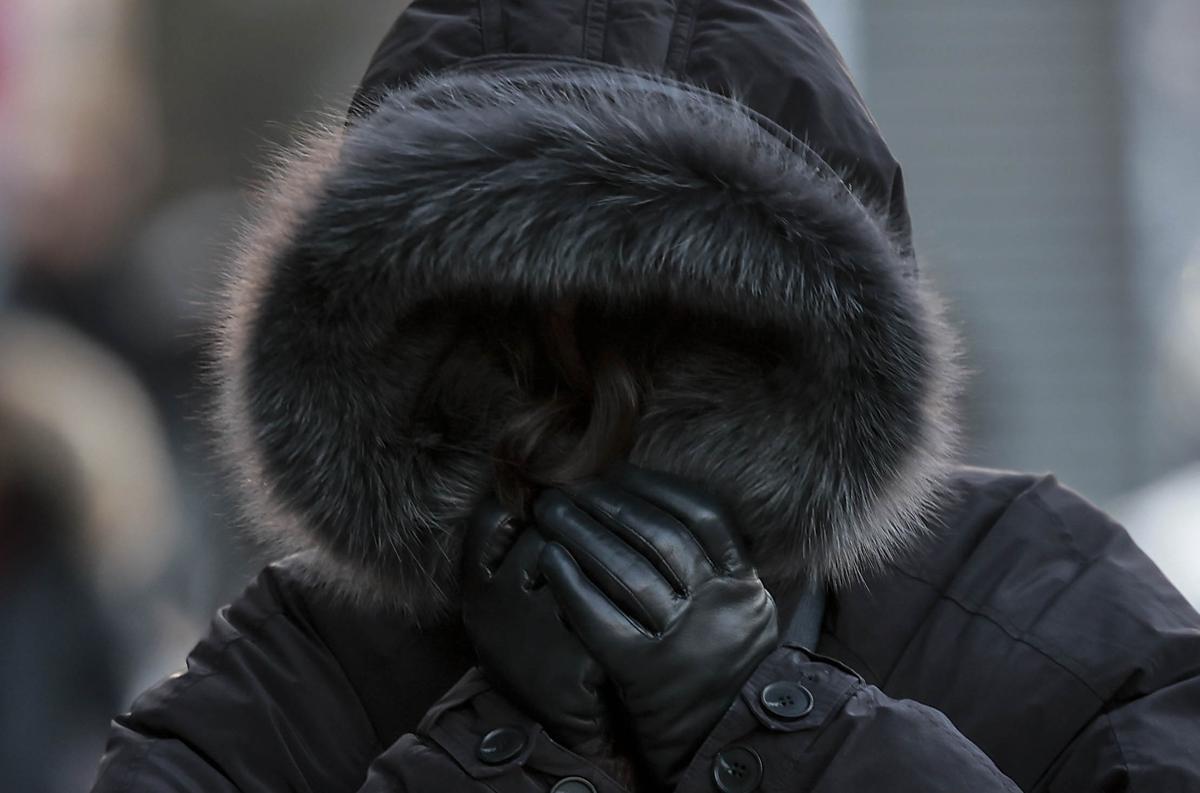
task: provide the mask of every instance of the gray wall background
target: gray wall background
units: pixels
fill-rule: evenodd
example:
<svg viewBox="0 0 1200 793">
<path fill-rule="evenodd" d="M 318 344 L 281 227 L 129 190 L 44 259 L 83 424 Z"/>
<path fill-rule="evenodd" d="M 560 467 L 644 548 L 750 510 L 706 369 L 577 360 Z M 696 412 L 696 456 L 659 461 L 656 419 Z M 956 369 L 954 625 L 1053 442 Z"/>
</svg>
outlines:
<svg viewBox="0 0 1200 793">
<path fill-rule="evenodd" d="M 1195 396 L 1175 369 L 1195 363 L 1170 361 L 1184 271 L 1200 225 L 1195 110 L 1170 92 L 1172 80 L 1194 87 L 1200 66 L 1183 41 L 1195 42 L 1194 2 L 1091 0 L 1086 2 L 965 4 L 942 0 L 826 0 L 813 4 L 841 45 L 890 143 L 905 167 L 919 251 L 963 332 L 972 376 L 964 407 L 968 421 L 967 458 L 978 464 L 1056 472 L 1067 483 L 1106 504 L 1196 456 Z"/>
</svg>

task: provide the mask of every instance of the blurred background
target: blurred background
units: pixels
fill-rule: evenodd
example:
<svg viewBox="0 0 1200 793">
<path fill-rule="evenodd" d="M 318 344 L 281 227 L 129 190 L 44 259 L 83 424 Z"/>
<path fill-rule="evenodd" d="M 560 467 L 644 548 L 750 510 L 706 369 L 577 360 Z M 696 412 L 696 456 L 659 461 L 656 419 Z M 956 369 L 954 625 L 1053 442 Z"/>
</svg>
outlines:
<svg viewBox="0 0 1200 793">
<path fill-rule="evenodd" d="M 32 793 L 88 788 L 110 716 L 159 677 L 178 668 L 215 608 L 236 594 L 261 560 L 242 542 L 203 420 L 210 393 L 202 351 L 222 262 L 263 162 L 308 119 L 343 108 L 366 61 L 404 0 L 144 0 L 0 0 L 0 781 L 0 787 Z M 1200 4 L 1193 0 L 1085 0 L 967 4 L 944 0 L 822 0 L 812 3 L 840 46 L 906 172 L 919 248 L 966 338 L 973 375 L 965 405 L 970 463 L 1051 472 L 1118 516 L 1193 602 L 1200 604 L 1200 532 L 1190 531 L 1200 511 L 1200 68 Z"/>
</svg>

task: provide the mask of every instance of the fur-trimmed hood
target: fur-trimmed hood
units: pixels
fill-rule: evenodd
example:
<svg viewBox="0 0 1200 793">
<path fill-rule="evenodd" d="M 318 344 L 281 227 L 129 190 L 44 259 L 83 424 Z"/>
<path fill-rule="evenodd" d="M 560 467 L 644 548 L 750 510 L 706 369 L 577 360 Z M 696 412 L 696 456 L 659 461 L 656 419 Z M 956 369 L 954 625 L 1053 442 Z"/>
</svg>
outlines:
<svg viewBox="0 0 1200 793">
<path fill-rule="evenodd" d="M 640 71 L 562 60 L 510 68 L 449 68 L 372 95 L 369 111 L 350 126 L 328 129 L 297 151 L 268 190 L 233 271 L 221 340 L 222 410 L 225 444 L 240 473 L 259 535 L 284 551 L 308 550 L 314 576 L 338 590 L 427 619 L 454 606 L 462 519 L 494 483 L 491 446 L 519 395 L 498 348 L 529 314 L 569 296 L 656 307 L 685 318 L 651 340 L 648 393 L 630 461 L 705 481 L 736 507 L 760 572 L 769 586 L 813 576 L 836 585 L 884 562 L 918 535 L 947 466 L 954 430 L 947 410 L 955 381 L 951 340 L 934 302 L 914 274 L 905 220 L 898 229 L 894 206 L 855 195 L 852 182 L 788 130 L 733 99 Z"/>
</svg>

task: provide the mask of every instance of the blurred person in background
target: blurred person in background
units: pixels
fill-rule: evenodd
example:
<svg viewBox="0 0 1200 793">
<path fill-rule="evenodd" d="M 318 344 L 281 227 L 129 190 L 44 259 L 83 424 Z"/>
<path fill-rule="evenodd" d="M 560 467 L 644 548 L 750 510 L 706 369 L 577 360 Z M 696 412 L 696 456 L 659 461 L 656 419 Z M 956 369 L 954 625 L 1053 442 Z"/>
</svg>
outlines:
<svg viewBox="0 0 1200 793">
<path fill-rule="evenodd" d="M 727 0 L 682 10 L 665 3 L 451 5 L 423 0 L 407 10 L 376 52 L 344 128 L 337 124 L 309 145 L 266 193 L 234 273 L 222 345 L 225 445 L 239 467 L 260 533 L 283 556 L 218 616 L 181 673 L 150 689 L 114 722 L 95 790 L 552 791 L 1046 790 L 1192 790 L 1200 786 L 1200 617 L 1115 522 L 1051 477 L 960 467 L 954 463 L 955 344 L 916 266 L 902 176 L 831 42 L 805 5 Z"/>
<path fill-rule="evenodd" d="M 180 397 L 191 388 L 195 372 L 193 308 L 204 292 L 195 280 L 213 267 L 175 266 L 186 253 L 167 253 L 162 231 L 179 225 L 180 210 L 150 213 L 164 158 L 156 97 L 148 77 L 143 42 L 145 10 L 139 0 L 17 0 L 9 9 L 9 73 L 3 121 L 5 131 L 2 158 L 4 203 L 8 208 L 9 304 L 64 320 L 124 359 L 151 392 L 172 433 L 182 422 Z M 185 241 L 171 234 L 175 250 L 212 252 L 194 233 Z M 197 213 L 207 218 L 212 202 L 192 201 Z"/>
<path fill-rule="evenodd" d="M 5 3 L 4 30 L 5 66 L 0 121 L 3 131 L 0 164 L 8 230 L 9 257 L 16 272 L 14 289 L 55 309 L 78 313 L 78 323 L 96 325 L 110 321 L 104 294 L 120 271 L 120 251 L 156 177 L 160 164 L 160 146 L 152 103 L 136 47 L 138 0 L 16 0 Z"/>
<path fill-rule="evenodd" d="M 53 436 L 69 456 L 73 489 L 64 489 L 64 500 L 77 502 L 77 521 L 70 536 L 72 557 L 85 570 L 97 601 L 95 606 L 109 621 L 123 698 L 158 678 L 170 667 L 195 623 L 187 618 L 177 581 L 192 576 L 196 565 L 204 566 L 204 554 L 191 549 L 179 519 L 178 486 L 164 432 L 148 394 L 128 366 L 112 353 L 61 321 L 22 312 L 9 312 L 0 319 L 0 398 L 11 416 L 20 416 Z"/>
<path fill-rule="evenodd" d="M 171 535 L 184 538 L 190 565 L 162 583 L 170 588 L 162 597 L 181 603 L 199 619 L 243 582 L 247 571 L 233 547 L 232 512 L 199 418 L 209 398 L 204 386 L 201 357 L 206 298 L 216 291 L 229 224 L 240 208 L 238 193 L 226 180 L 169 187 L 163 184 L 179 168 L 178 140 L 166 140 L 163 92 L 177 87 L 166 67 L 154 70 L 150 33 L 161 28 L 166 8 L 137 0 L 12 0 L 5 4 L 5 85 L 0 113 L 0 204 L 8 208 L 3 251 L 6 303 L 14 309 L 46 315 L 65 322 L 121 359 L 147 392 L 164 431 L 179 497 L 172 522 L 182 527 Z"/>
<path fill-rule="evenodd" d="M 75 461 L 56 434 L 16 412 L 0 399 L 0 637 L 0 771 L 6 789 L 50 793 L 78 789 L 86 783 L 104 715 L 121 701 L 111 628 L 99 606 L 82 551 L 82 490 Z"/>
<path fill-rule="evenodd" d="M 0 557 L 0 610 L 4 641 L 0 656 L 0 715 L 3 729 L 0 775 L 16 789 L 54 792 L 80 789 L 94 771 L 92 757 L 103 736 L 104 713 L 168 670 L 197 628 L 176 596 L 176 579 L 194 574 L 185 562 L 171 461 L 149 397 L 120 360 L 62 322 L 12 311 L 0 317 L 0 467 L 3 475 L 0 517 L 3 551 Z"/>
<path fill-rule="evenodd" d="M 160 147 L 152 94 L 145 79 L 138 43 L 139 3 L 128 0 L 11 0 L 0 4 L 0 377 L 4 484 L 2 523 L 4 555 L 0 583 L 4 646 L 0 653 L 1 787 L 35 791 L 79 791 L 93 772 L 89 758 L 103 742 L 104 713 L 168 671 L 197 627 L 188 611 L 198 577 L 210 577 L 208 544 L 195 544 L 181 499 L 176 463 L 162 420 L 162 407 L 179 404 L 170 394 L 180 386 L 178 360 L 162 352 L 176 328 L 149 328 L 147 304 L 175 316 L 132 242 L 159 170 Z"/>
</svg>

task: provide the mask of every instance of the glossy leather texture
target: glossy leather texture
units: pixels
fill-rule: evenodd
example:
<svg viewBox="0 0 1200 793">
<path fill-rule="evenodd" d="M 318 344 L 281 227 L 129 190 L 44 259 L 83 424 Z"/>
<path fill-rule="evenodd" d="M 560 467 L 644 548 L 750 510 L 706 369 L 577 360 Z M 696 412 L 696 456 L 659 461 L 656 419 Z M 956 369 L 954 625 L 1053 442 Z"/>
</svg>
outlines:
<svg viewBox="0 0 1200 793">
<path fill-rule="evenodd" d="M 489 680 L 525 712 L 536 718 L 556 741 L 583 754 L 598 752 L 606 740 L 606 709 L 599 690 L 604 681 L 604 671 L 562 621 L 553 595 L 538 577 L 537 562 L 546 542 L 534 531 L 523 526 L 496 501 L 489 499 L 478 506 L 471 519 L 464 551 L 462 619 L 482 669 Z"/>
<path fill-rule="evenodd" d="M 569 622 L 615 684 L 647 768 L 659 783 L 672 786 L 756 666 L 777 644 L 775 604 L 747 560 L 736 523 L 725 507 L 699 486 L 671 475 L 620 464 L 599 477 L 566 488 L 545 490 L 534 504 L 537 528 L 549 541 L 541 556 L 541 567 Z"/>
</svg>

